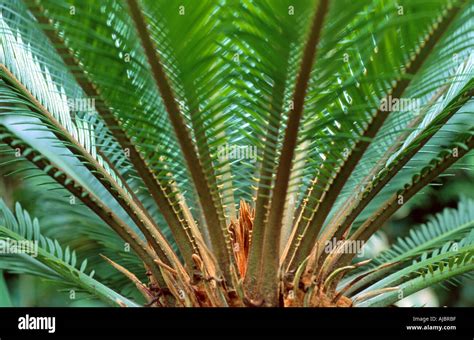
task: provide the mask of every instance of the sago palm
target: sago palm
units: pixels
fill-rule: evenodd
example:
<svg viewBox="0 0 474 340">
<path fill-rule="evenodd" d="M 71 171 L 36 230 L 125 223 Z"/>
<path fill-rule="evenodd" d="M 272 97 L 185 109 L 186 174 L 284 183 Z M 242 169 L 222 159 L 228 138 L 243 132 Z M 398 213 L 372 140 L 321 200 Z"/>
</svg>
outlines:
<svg viewBox="0 0 474 340">
<path fill-rule="evenodd" d="M 471 1 L 429 0 L 221 0 L 33 1 L 0 0 L 0 135 L 3 169 L 10 169 L 7 178 L 21 179 L 35 219 L 19 204 L 1 203 L 0 238 L 5 248 L 12 242 L 27 241 L 38 245 L 37 253 L 5 254 L 0 257 L 1 270 L 38 275 L 68 289 L 97 297 L 113 305 L 136 306 L 386 306 L 433 284 L 471 275 L 474 268 L 474 201 L 462 197 L 456 210 L 449 207 L 424 225 L 416 226 L 392 248 L 371 259 L 360 257 L 364 244 L 386 224 L 390 217 L 441 175 L 466 166 L 466 156 L 474 147 L 471 98 L 474 90 L 474 5 Z"/>
</svg>

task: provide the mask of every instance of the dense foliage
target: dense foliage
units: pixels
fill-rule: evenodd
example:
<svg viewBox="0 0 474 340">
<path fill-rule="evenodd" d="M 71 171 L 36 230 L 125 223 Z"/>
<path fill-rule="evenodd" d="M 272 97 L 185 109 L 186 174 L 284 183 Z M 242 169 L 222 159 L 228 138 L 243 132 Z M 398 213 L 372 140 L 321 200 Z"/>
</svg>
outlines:
<svg viewBox="0 0 474 340">
<path fill-rule="evenodd" d="M 423 225 L 415 226 L 390 249 L 368 260 L 361 256 L 367 243 L 403 206 L 440 177 L 466 167 L 466 156 L 474 147 L 472 110 L 474 87 L 474 3 L 460 0 L 204 0 L 78 1 L 72 0 L 0 0 L 0 145 L 2 169 L 10 169 L 3 181 L 0 205 L 0 241 L 5 249 L 25 242 L 35 251 L 0 254 L 0 270 L 38 275 L 68 290 L 123 306 L 386 306 L 429 286 L 470 276 L 474 267 L 474 200 L 461 198 L 456 209 L 448 208 Z M 23 196 L 35 204 L 13 203 L 16 181 L 25 182 Z M 8 300 L 8 290 L 0 279 L 0 302 Z"/>
</svg>

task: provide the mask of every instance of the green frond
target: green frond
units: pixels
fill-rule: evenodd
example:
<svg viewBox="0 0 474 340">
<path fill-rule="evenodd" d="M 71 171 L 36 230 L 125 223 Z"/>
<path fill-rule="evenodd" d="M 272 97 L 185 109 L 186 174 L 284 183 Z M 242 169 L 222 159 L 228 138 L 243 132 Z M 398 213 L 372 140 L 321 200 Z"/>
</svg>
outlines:
<svg viewBox="0 0 474 340">
<path fill-rule="evenodd" d="M 87 258 L 78 264 L 76 252 L 68 247 L 63 249 L 58 242 L 42 235 L 38 219 L 31 219 L 30 215 L 17 203 L 15 207 L 15 214 L 8 209 L 4 202 L 0 200 L 1 219 L 0 226 L 0 241 L 3 246 L 2 248 L 15 246 L 18 252 L 0 256 L 0 267 L 4 270 L 16 273 L 26 273 L 42 277 L 57 283 L 62 286 L 84 292 L 109 304 L 116 305 L 139 306 L 94 279 L 94 270 L 86 272 L 87 266 Z M 20 242 L 28 246 L 22 247 Z M 28 251 L 22 253 L 23 248 Z"/>
<path fill-rule="evenodd" d="M 153 260 L 155 256 L 138 235 L 115 214 L 106 207 L 94 193 L 90 192 L 61 169 L 49 160 L 45 155 L 40 153 L 28 144 L 10 132 L 4 126 L 0 126 L 0 140 L 11 147 L 20 151 L 20 155 L 32 163 L 38 168 L 51 177 L 55 181 L 70 192 L 84 203 L 93 211 L 118 234 L 135 250 L 140 257 L 151 269 L 158 280 L 161 278 L 161 273 L 157 267 Z"/>
<path fill-rule="evenodd" d="M 401 55 L 396 56 L 392 49 L 382 45 L 385 41 L 379 46 L 375 46 L 369 63 L 361 70 L 362 74 L 367 71 L 367 67 L 372 65 L 382 68 L 388 68 L 386 72 L 394 79 L 390 84 L 378 84 L 382 90 L 376 103 L 371 103 L 369 98 L 360 97 L 359 93 L 365 94 L 373 92 L 373 88 L 367 91 L 362 91 L 364 84 L 368 86 L 373 79 L 369 78 L 357 82 L 352 75 L 350 87 L 343 94 L 346 100 L 354 112 L 349 113 L 354 116 L 363 111 L 364 105 L 369 108 L 378 107 L 374 113 L 365 113 L 356 122 L 356 130 L 343 132 L 355 135 L 354 140 L 346 143 L 331 144 L 330 154 L 325 154 L 324 149 L 318 148 L 318 152 L 323 162 L 319 169 L 313 169 L 316 173 L 311 184 L 310 195 L 306 198 L 305 205 L 297 222 L 295 236 L 292 242 L 290 255 L 287 259 L 288 265 L 293 261 L 297 264 L 308 254 L 325 222 L 327 216 L 356 167 L 363 165 L 363 156 L 370 145 L 373 138 L 377 135 L 391 113 L 391 109 L 385 107 L 384 103 L 394 98 L 401 98 L 427 65 L 426 61 L 434 49 L 439 47 L 439 42 L 452 23 L 457 17 L 461 9 L 460 5 L 439 8 L 438 20 L 433 24 L 427 16 L 426 21 L 426 32 L 421 31 L 418 45 L 413 46 L 413 52 L 401 51 Z M 387 42 L 393 40 L 392 36 L 398 28 L 387 25 L 379 34 L 388 38 Z M 336 157 L 332 170 L 321 172 L 322 168 L 329 170 L 323 165 L 328 163 L 328 158 Z M 400 63 L 401 67 L 395 68 L 395 75 L 392 70 L 391 62 Z M 390 51 L 390 62 L 383 56 L 384 50 Z M 343 112 L 348 113 L 349 107 L 344 104 L 340 104 Z M 397 21 L 396 12 L 392 11 L 392 20 Z M 379 57 L 384 58 L 382 63 L 378 66 L 377 61 Z M 403 27 L 413 23 L 405 22 L 399 24 Z M 342 129 L 343 125 L 338 121 L 336 125 Z M 345 87 L 340 78 L 337 83 Z M 333 127 L 328 133 L 335 134 Z M 378 78 L 377 81 L 384 82 L 384 78 Z M 297 243 L 297 239 L 301 239 L 301 243 Z M 417 20 L 417 26 L 422 24 Z M 379 69 L 375 72 L 385 72 Z M 325 101 L 320 99 L 318 104 Z M 330 235 L 324 239 L 331 239 Z M 422 9 L 416 12 L 423 13 Z M 426 10 L 434 10 L 427 7 Z M 400 60 L 394 59 L 394 55 Z M 360 102 L 362 106 L 356 105 Z"/>
<path fill-rule="evenodd" d="M 448 242 L 442 247 L 437 249 L 430 253 L 426 252 L 416 261 L 411 265 L 405 268 L 385 277 L 358 294 L 354 296 L 355 301 L 368 291 L 379 289 L 383 287 L 398 287 L 398 289 L 366 300 L 361 302 L 359 306 L 385 306 L 402 299 L 420 290 L 458 275 L 465 274 L 474 271 L 474 247 L 473 243 L 474 239 L 474 233 L 471 228 L 471 233 L 457 243 Z"/>
<path fill-rule="evenodd" d="M 191 236 L 184 232 L 187 228 L 185 219 L 176 198 L 176 190 L 170 189 L 168 172 L 163 179 L 163 171 L 171 168 L 167 162 L 163 162 L 163 169 L 158 175 L 151 169 L 129 137 L 122 123 L 114 114 L 101 96 L 95 84 L 88 79 L 88 74 L 75 56 L 73 51 L 69 48 L 52 20 L 46 16 L 46 10 L 41 5 L 30 4 L 30 9 L 40 24 L 44 25 L 43 31 L 48 37 L 75 78 L 85 93 L 96 101 L 95 105 L 99 118 L 95 114 L 93 120 L 100 126 L 102 133 L 99 143 L 102 142 L 101 146 L 105 153 L 113 154 L 107 165 L 112 167 L 114 163 L 128 170 L 119 175 L 125 187 L 133 202 L 123 200 L 123 193 L 116 189 L 112 194 L 117 193 L 120 199 L 121 205 L 131 217 L 137 216 L 133 221 L 139 225 L 146 220 L 148 225 L 140 227 L 146 229 L 145 234 L 153 233 L 153 229 L 160 229 L 151 215 L 155 209 L 152 205 L 149 215 L 142 202 L 146 198 L 147 194 L 151 194 L 162 213 L 157 217 L 161 220 L 165 219 L 175 237 L 176 242 L 188 266 L 191 267 L 191 253 L 196 251 L 194 241 Z M 121 177 L 124 175 L 135 180 L 127 182 Z M 160 154 L 160 158 L 165 156 L 168 152 Z M 145 216 L 138 216 L 142 210 Z M 150 146 L 145 143 L 140 144 L 145 147 Z M 108 135 L 109 129 L 112 136 Z M 140 185 L 146 187 L 141 189 Z"/>
<path fill-rule="evenodd" d="M 163 253 L 162 246 L 157 243 L 166 243 L 155 223 L 148 218 L 133 199 L 133 195 L 119 176 L 96 148 L 93 127 L 86 121 L 76 118 L 74 123 L 70 114 L 66 95 L 62 86 L 57 91 L 47 68 L 42 69 L 28 49 L 23 49 L 21 38 L 16 41 L 6 22 L 2 22 L 6 39 L 13 39 L 2 44 L 4 60 L 0 60 L 5 66 L 2 70 L 2 76 L 6 82 L 11 83 L 13 87 L 17 87 L 19 92 L 31 102 L 29 106 L 34 106 L 39 115 L 44 115 L 51 123 L 59 139 L 65 142 L 67 147 L 80 158 L 86 167 L 104 186 L 117 200 L 123 209 L 127 212 L 147 238 L 157 252 Z M 30 93 L 31 89 L 42 89 L 46 92 Z M 16 76 L 9 71 L 8 67 L 16 70 Z M 24 64 L 18 63 L 17 60 L 22 60 Z M 26 68 L 26 64 L 30 64 L 30 68 Z"/>
<path fill-rule="evenodd" d="M 474 227 L 474 200 L 464 198 L 460 200 L 456 209 L 449 208 L 431 218 L 427 223 L 410 229 L 408 236 L 398 239 L 396 243 L 392 245 L 390 249 L 384 252 L 372 260 L 372 265 L 380 265 L 389 262 L 405 261 L 422 253 L 439 247 L 448 241 L 453 242 L 459 241 L 467 235 Z"/>
<path fill-rule="evenodd" d="M 427 223 L 411 228 L 408 235 L 399 239 L 386 250 L 372 260 L 370 264 L 370 269 L 366 269 L 350 276 L 340 283 L 340 287 L 344 287 L 357 277 L 366 276 L 355 284 L 351 285 L 350 289 L 345 290 L 345 294 L 351 295 L 366 286 L 384 277 L 395 270 L 400 270 L 400 267 L 405 267 L 425 254 L 432 252 L 448 244 L 450 245 L 457 244 L 467 237 L 474 227 L 474 216 L 473 211 L 474 203 L 473 199 L 461 198 L 456 209 L 448 208 L 430 218 Z M 386 268 L 383 270 L 375 270 L 378 268 Z"/>
</svg>

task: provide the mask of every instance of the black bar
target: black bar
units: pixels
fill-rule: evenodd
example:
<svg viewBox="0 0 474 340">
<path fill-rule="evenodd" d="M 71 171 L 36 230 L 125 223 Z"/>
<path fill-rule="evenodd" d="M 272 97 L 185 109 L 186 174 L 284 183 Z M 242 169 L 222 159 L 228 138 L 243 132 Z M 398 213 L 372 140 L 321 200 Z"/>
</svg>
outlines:
<svg viewBox="0 0 474 340">
<path fill-rule="evenodd" d="M 472 308 L 376 308 L 266 309 L 238 309 L 130 308 L 0 308 L 0 340 L 39 338 L 90 339 L 95 338 L 166 339 L 178 336 L 185 336 L 190 339 L 203 338 L 217 338 L 224 339 L 228 336 L 247 338 L 258 334 L 259 338 L 277 335 L 292 339 L 313 334 L 309 339 L 323 338 L 327 339 L 343 337 L 347 339 L 357 337 L 385 339 L 424 338 L 474 339 L 474 314 Z M 28 315 L 31 322 L 32 317 L 55 317 L 55 333 L 48 333 L 48 330 L 18 330 L 19 318 Z M 426 329 L 408 330 L 407 326 L 421 327 Z M 173 337 L 164 336 L 170 333 Z"/>
</svg>

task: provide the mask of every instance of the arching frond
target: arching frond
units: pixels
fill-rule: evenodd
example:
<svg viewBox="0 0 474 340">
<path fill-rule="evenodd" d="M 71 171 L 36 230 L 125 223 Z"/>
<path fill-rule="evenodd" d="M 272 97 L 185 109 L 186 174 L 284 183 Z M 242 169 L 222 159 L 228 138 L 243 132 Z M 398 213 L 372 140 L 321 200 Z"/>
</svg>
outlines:
<svg viewBox="0 0 474 340">
<path fill-rule="evenodd" d="M 56 282 L 61 285 L 83 291 L 112 305 L 138 306 L 134 303 L 94 279 L 94 270 L 86 274 L 87 263 L 86 259 L 79 264 L 75 252 L 69 248 L 63 249 L 56 240 L 45 237 L 41 234 L 39 223 L 37 219 L 31 219 L 30 215 L 17 203 L 15 207 L 15 215 L 10 211 L 2 200 L 0 200 L 1 219 L 0 226 L 0 241 L 4 247 L 16 247 L 18 253 L 0 257 L 0 265 L 2 269 L 18 273 L 26 273 L 40 276 Z"/>
</svg>

